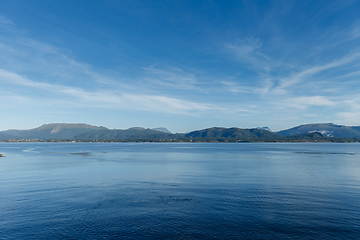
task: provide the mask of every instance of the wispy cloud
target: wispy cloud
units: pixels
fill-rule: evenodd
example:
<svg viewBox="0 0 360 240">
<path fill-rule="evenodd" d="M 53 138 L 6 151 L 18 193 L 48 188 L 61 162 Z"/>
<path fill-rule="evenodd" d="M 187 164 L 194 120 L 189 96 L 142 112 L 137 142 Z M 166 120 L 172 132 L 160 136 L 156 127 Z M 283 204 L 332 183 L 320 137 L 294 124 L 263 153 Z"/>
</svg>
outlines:
<svg viewBox="0 0 360 240">
<path fill-rule="evenodd" d="M 72 106 L 90 107 L 115 108 L 159 112 L 166 113 L 195 115 L 205 111 L 214 110 L 220 110 L 223 109 L 212 104 L 202 103 L 198 103 L 160 95 L 133 94 L 116 91 L 106 90 L 108 91 L 89 91 L 79 88 L 41 82 L 37 82 L 8 71 L 0 69 L 0 82 L 7 82 L 10 84 L 34 88 L 57 94 L 57 96 L 53 96 L 54 100 L 59 98 L 59 94 L 63 96 L 64 95 L 71 98 L 66 98 L 60 97 L 64 101 L 71 102 Z"/>
<path fill-rule="evenodd" d="M 12 71 L 20 72 L 28 74 L 38 75 L 38 78 L 57 80 L 61 78 L 62 81 L 86 76 L 90 78 L 87 64 L 81 64 L 70 58 L 61 50 L 48 44 L 40 42 L 15 34 L 6 38 L 0 38 L 0 50 L 2 53 L 0 57 L 0 62 L 2 67 Z"/>
<path fill-rule="evenodd" d="M 235 111 L 242 112 L 247 111 L 242 109 L 231 110 L 214 104 L 185 100 L 175 97 L 173 93 L 167 94 L 160 94 L 155 89 L 160 86 L 170 89 L 194 90 L 202 91 L 198 86 L 199 82 L 195 74 L 187 72 L 180 68 L 170 67 L 164 69 L 152 67 L 143 67 L 145 77 L 140 77 L 122 80 L 107 74 L 100 73 L 87 64 L 75 60 L 68 50 L 58 48 L 46 43 L 40 42 L 25 36 L 19 31 L 15 30 L 6 37 L 0 37 L 0 62 L 2 67 L 0 71 L 0 85 L 5 92 L 8 87 L 7 98 L 3 100 L 19 99 L 13 103 L 20 101 L 46 102 L 48 105 L 73 107 L 126 109 L 130 110 L 176 114 L 197 115 L 207 112 L 215 111 L 226 112 Z M 11 21 L 5 18 L 1 18 L 0 23 L 12 25 Z M 10 86 L 17 86 L 16 90 Z M 11 92 L 14 97 L 9 98 Z M 157 86 L 151 88 L 151 84 Z"/>
<path fill-rule="evenodd" d="M 202 112 L 210 110 L 219 109 L 219 107 L 209 104 L 205 104 L 187 101 L 169 97 L 163 96 L 136 95 L 132 94 L 123 94 L 123 98 L 130 104 L 137 107 L 139 109 L 143 110 L 147 110 L 151 109 L 152 111 L 161 112 L 181 114 L 185 114 L 196 115 Z"/>
<path fill-rule="evenodd" d="M 9 91 L 3 90 L 2 88 L 0 96 L 0 105 L 2 109 L 13 109 L 17 107 L 19 105 L 26 106 L 30 106 L 36 104 L 38 104 L 38 102 L 31 99 L 31 98 L 16 94 L 16 93 Z"/>
<path fill-rule="evenodd" d="M 228 87 L 228 91 L 235 93 L 248 93 L 259 94 L 266 101 L 275 103 L 277 106 L 277 100 L 280 99 L 282 107 L 304 109 L 313 106 L 318 106 L 331 107 L 338 106 L 338 100 L 331 100 L 327 95 L 319 96 L 319 90 L 324 94 L 336 93 L 341 94 L 336 97 L 339 99 L 346 97 L 345 92 L 339 93 L 340 85 L 331 83 L 334 77 L 324 78 L 331 71 L 338 70 L 336 78 L 344 78 L 355 77 L 359 75 L 358 66 L 360 58 L 360 51 L 353 49 L 350 53 L 338 59 L 328 61 L 318 65 L 307 67 L 303 65 L 296 65 L 286 64 L 282 67 L 288 70 L 283 72 L 283 74 L 289 71 L 289 75 L 280 77 L 271 72 L 263 71 L 257 71 L 258 76 L 257 85 L 249 88 L 242 86 L 241 81 L 237 82 L 222 81 L 221 83 Z M 242 51 L 244 56 L 248 58 L 247 54 L 252 53 L 252 58 L 259 60 L 253 52 L 261 45 L 259 44 L 252 47 L 244 46 Z M 272 67 L 281 66 L 281 62 L 272 62 Z M 253 61 L 251 62 L 262 65 L 262 61 Z M 340 71 L 343 67 L 347 71 Z M 319 80 L 319 76 L 323 76 L 322 80 Z M 271 66 L 267 64 L 262 66 Z M 302 70 L 297 70 L 302 67 Z"/>
<path fill-rule="evenodd" d="M 221 81 L 220 83 L 224 85 L 227 90 L 228 91 L 234 93 L 254 93 L 255 89 L 252 87 L 246 86 L 242 86 L 234 82 L 230 81 Z"/>
<path fill-rule="evenodd" d="M 336 122 L 340 124 L 349 125 L 359 126 L 360 118 L 360 112 L 340 112 L 336 113 L 336 115 L 337 119 Z"/>
<path fill-rule="evenodd" d="M 269 57 L 260 51 L 261 45 L 262 47 L 262 43 L 259 39 L 255 38 L 245 38 L 247 39 L 240 40 L 236 43 L 231 44 L 227 43 L 224 45 L 226 50 L 233 55 L 238 59 L 249 67 L 253 69 L 259 69 L 265 71 L 269 71 L 270 69 L 270 57 Z"/>
<path fill-rule="evenodd" d="M 197 88 L 198 81 L 196 77 L 193 73 L 187 73 L 182 69 L 173 67 L 166 69 L 161 69 L 153 67 L 145 67 L 143 69 L 146 75 L 145 80 L 152 84 L 178 89 L 191 90 L 199 90 L 198 86 Z"/>
<path fill-rule="evenodd" d="M 279 103 L 280 105 L 289 107 L 294 108 L 300 108 L 302 109 L 313 106 L 323 106 L 332 107 L 337 105 L 337 102 L 330 99 L 324 96 L 303 96 L 299 97 L 291 97 L 283 100 Z"/>
<path fill-rule="evenodd" d="M 353 40 L 359 38 L 360 38 L 360 27 L 358 22 L 357 26 L 352 29 L 350 33 L 351 38 L 349 39 Z"/>
<path fill-rule="evenodd" d="M 280 79 L 280 82 L 278 86 L 273 89 L 273 91 L 277 93 L 281 93 L 285 92 L 285 90 L 295 85 L 303 82 L 304 81 L 309 80 L 309 78 L 316 74 L 330 69 L 348 64 L 354 61 L 354 60 L 358 60 L 360 56 L 360 52 L 356 50 L 356 52 L 349 54 L 346 56 L 340 59 L 327 64 L 313 67 L 304 70 L 291 76 L 292 77 Z"/>
<path fill-rule="evenodd" d="M 12 20 L 9 19 L 4 16 L 0 15 L 0 28 L 7 30 L 12 30 L 14 25 L 14 22 L 13 24 Z"/>
<path fill-rule="evenodd" d="M 360 99 L 359 95 L 354 95 L 356 96 L 348 96 L 347 99 L 342 102 L 342 109 L 338 112 L 336 113 L 337 121 L 338 122 L 344 124 L 349 124 L 359 126 L 360 120 Z"/>
</svg>

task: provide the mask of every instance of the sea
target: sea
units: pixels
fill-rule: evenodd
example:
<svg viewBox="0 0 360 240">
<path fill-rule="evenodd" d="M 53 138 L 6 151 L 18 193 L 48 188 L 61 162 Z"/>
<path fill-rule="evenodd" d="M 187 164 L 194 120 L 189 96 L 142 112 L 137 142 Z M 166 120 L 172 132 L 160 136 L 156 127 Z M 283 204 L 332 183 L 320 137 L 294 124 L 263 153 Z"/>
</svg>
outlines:
<svg viewBox="0 0 360 240">
<path fill-rule="evenodd" d="M 360 239 L 360 144 L 328 143 L 0 143 L 0 153 L 4 155 L 0 160 L 0 239 Z"/>
</svg>

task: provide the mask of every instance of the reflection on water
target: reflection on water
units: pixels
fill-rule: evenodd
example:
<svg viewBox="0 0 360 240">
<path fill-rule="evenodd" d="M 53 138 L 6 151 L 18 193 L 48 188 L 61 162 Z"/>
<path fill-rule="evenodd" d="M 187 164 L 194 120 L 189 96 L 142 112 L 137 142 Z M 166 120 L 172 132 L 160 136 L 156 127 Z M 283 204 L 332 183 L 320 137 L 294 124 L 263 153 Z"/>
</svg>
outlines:
<svg viewBox="0 0 360 240">
<path fill-rule="evenodd" d="M 334 154 L 349 155 L 355 155 L 355 153 L 347 152 L 295 152 L 293 153 L 308 154 Z"/>
<path fill-rule="evenodd" d="M 91 153 L 89 152 L 79 152 L 75 153 L 68 153 L 71 155 L 79 155 L 85 157 L 91 156 Z"/>
<path fill-rule="evenodd" d="M 0 159 L 0 239 L 47 239 L 58 238 L 105 239 L 174 238 L 190 239 L 229 238 L 270 239 L 286 238 L 299 239 L 357 239 L 360 233 L 360 165 L 359 144 L 257 144 L 159 143 L 0 143 L 0 152 L 7 157 Z"/>
</svg>

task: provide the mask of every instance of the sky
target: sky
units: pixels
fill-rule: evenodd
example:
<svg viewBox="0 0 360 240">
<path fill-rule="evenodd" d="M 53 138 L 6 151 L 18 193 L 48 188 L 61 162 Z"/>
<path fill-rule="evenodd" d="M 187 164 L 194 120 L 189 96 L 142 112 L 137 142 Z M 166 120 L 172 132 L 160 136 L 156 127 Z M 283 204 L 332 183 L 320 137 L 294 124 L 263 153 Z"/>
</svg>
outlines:
<svg viewBox="0 0 360 240">
<path fill-rule="evenodd" d="M 310 123 L 332 123 L 355 126 L 360 124 L 360 1 L 343 0 L 297 1 L 212 1 L 175 1 L 65 0 L 0 0 L 0 130 L 34 128 L 47 123 L 84 123 L 111 128 L 124 129 L 137 126 L 146 128 L 165 127 L 172 132 L 183 132 L 212 127 L 228 127 L 251 128 L 266 126 L 275 131 Z"/>
</svg>

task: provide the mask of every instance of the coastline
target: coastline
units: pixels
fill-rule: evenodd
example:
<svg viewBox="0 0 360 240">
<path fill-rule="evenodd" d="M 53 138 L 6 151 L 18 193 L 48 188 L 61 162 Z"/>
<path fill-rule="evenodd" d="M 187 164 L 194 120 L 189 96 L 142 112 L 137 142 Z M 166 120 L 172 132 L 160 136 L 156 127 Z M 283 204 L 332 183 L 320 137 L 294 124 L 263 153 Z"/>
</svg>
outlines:
<svg viewBox="0 0 360 240">
<path fill-rule="evenodd" d="M 49 139 L 44 140 L 34 139 L 28 139 L 6 140 L 0 140 L 0 143 L 42 143 L 40 142 L 49 143 L 360 143 L 360 139 L 346 138 L 334 138 L 328 137 L 324 139 L 293 139 L 289 138 L 279 139 L 247 139 L 243 140 L 235 139 L 221 139 L 223 138 L 215 139 L 116 139 L 88 140 L 77 140 L 69 139 L 71 140 Z"/>
</svg>

